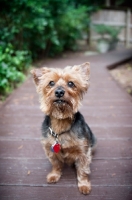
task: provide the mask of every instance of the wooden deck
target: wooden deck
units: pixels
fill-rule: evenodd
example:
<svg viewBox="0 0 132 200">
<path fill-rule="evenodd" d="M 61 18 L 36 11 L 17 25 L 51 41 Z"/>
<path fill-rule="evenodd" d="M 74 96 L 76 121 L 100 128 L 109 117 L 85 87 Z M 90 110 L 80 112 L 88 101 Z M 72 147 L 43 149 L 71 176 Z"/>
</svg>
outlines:
<svg viewBox="0 0 132 200">
<path fill-rule="evenodd" d="M 0 109 L 0 200 L 82 200 L 86 199 L 91 200 L 132 200 L 132 99 L 112 78 L 107 68 L 112 66 L 130 58 L 132 55 L 132 51 L 128 50 L 124 50 L 122 51 L 88 57 L 83 55 L 77 56 L 73 54 L 73 55 L 66 58 L 54 59 L 45 62 L 44 65 L 58 67 L 62 67 L 69 65 L 80 64 L 87 61 L 91 61 L 91 86 L 83 101 L 83 105 L 81 111 L 84 115 L 86 120 L 98 139 L 98 143 L 91 167 L 91 173 L 90 177 L 92 185 L 92 191 L 90 195 L 86 196 L 79 193 L 77 186 L 76 175 L 74 169 L 66 166 L 63 171 L 63 176 L 57 184 L 50 185 L 46 183 L 46 176 L 52 167 L 46 158 L 40 142 L 41 138 L 41 134 L 40 127 L 44 117 L 39 108 L 38 97 L 36 93 L 34 85 L 31 78 L 30 78 L 19 88 L 11 95 Z"/>
</svg>

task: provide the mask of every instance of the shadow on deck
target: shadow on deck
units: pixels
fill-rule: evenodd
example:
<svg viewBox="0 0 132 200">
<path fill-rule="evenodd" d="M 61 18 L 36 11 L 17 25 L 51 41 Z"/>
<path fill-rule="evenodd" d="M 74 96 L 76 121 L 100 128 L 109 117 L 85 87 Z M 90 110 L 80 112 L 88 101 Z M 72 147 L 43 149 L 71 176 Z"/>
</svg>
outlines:
<svg viewBox="0 0 132 200">
<path fill-rule="evenodd" d="M 74 200 L 81 199 L 96 200 L 106 200 L 110 199 L 117 200 L 132 200 L 132 100 L 114 80 L 109 73 L 107 68 L 124 61 L 128 59 L 132 56 L 132 51 L 128 50 L 122 50 L 124 51 L 113 52 L 101 55 L 87 57 L 83 55 L 79 56 L 74 56 L 65 58 L 55 59 L 43 63 L 48 66 L 61 67 L 68 65 L 80 64 L 90 60 L 91 64 L 91 86 L 83 101 L 83 105 L 81 111 L 85 117 L 86 120 L 98 139 L 97 149 L 91 165 L 91 173 L 90 177 L 92 185 L 92 191 L 90 195 L 86 196 L 80 194 L 78 190 L 75 171 L 69 167 L 65 167 L 63 175 L 61 179 L 57 184 L 49 185 L 46 182 L 46 176 L 52 167 L 46 158 L 40 142 L 41 138 L 41 133 L 40 129 L 43 118 L 43 114 L 39 109 L 38 97 L 35 90 L 34 84 L 30 78 L 19 88 L 13 93 L 0 109 L 0 200 L 28 200 L 32 199 L 40 200 L 44 199 L 45 200 L 65 200 L 69 199 Z"/>
</svg>

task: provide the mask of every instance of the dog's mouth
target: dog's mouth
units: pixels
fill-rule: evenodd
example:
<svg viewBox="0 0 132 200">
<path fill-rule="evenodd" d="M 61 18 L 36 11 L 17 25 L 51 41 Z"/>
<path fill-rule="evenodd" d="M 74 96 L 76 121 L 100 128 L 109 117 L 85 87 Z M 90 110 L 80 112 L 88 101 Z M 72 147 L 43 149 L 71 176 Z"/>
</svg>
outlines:
<svg viewBox="0 0 132 200">
<path fill-rule="evenodd" d="M 63 99 L 59 98 L 61 99 L 56 99 L 53 101 L 53 105 L 58 108 L 59 107 L 60 108 L 64 108 L 62 109 L 67 108 L 69 108 L 67 107 L 72 108 L 73 108 L 72 102 L 71 102 L 67 100 Z"/>
<path fill-rule="evenodd" d="M 65 100 L 61 99 L 57 99 L 53 102 L 59 104 L 67 103 Z"/>
</svg>

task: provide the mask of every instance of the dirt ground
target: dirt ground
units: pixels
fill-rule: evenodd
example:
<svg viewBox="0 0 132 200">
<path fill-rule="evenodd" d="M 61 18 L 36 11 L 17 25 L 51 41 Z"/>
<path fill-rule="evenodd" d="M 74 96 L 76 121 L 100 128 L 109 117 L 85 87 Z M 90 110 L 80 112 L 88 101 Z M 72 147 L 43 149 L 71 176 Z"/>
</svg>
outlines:
<svg viewBox="0 0 132 200">
<path fill-rule="evenodd" d="M 130 62 L 119 66 L 114 69 L 110 70 L 111 75 L 115 78 L 115 80 L 119 82 L 119 83 L 126 91 L 128 93 L 132 96 L 132 59 Z"/>
</svg>

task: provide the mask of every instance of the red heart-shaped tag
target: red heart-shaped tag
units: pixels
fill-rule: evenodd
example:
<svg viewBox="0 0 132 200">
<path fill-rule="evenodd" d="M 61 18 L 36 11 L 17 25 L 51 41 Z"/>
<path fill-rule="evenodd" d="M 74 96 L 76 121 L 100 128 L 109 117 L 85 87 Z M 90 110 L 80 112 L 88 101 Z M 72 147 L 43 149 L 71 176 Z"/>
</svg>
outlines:
<svg viewBox="0 0 132 200">
<path fill-rule="evenodd" d="M 51 146 L 51 151 L 57 153 L 60 151 L 61 147 L 62 146 L 58 143 L 56 143 Z"/>
</svg>

